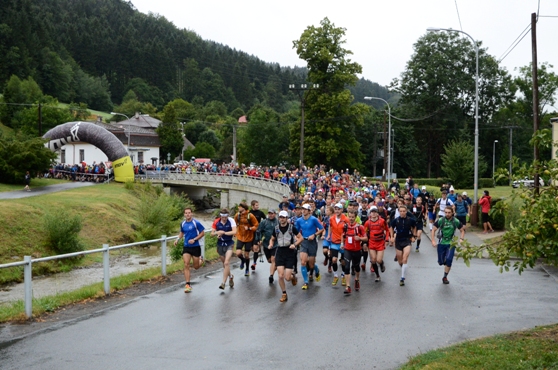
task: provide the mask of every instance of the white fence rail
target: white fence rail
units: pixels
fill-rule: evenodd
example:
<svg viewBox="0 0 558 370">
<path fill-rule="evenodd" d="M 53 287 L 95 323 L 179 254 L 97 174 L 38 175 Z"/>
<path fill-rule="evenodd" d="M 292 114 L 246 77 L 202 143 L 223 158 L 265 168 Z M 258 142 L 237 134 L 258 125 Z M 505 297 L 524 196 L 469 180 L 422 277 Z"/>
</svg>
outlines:
<svg viewBox="0 0 558 370">
<path fill-rule="evenodd" d="M 110 251 L 125 248 L 138 246 L 146 244 L 161 243 L 161 275 L 166 277 L 167 241 L 177 239 L 178 236 L 167 237 L 165 234 L 160 237 L 162 238 L 125 244 L 109 247 L 109 244 L 103 244 L 103 248 L 84 251 L 51 256 L 32 259 L 31 256 L 24 256 L 24 261 L 15 262 L 4 264 L 0 264 L 0 269 L 24 266 L 24 291 L 25 313 L 28 318 L 32 318 L 32 301 L 33 297 L 32 288 L 32 266 L 36 263 L 49 261 L 80 256 L 96 253 L 103 253 L 103 272 L 104 292 L 106 295 L 110 294 Z M 200 240 L 202 255 L 205 259 L 205 237 Z M 208 232 L 211 230 L 204 230 Z"/>
</svg>

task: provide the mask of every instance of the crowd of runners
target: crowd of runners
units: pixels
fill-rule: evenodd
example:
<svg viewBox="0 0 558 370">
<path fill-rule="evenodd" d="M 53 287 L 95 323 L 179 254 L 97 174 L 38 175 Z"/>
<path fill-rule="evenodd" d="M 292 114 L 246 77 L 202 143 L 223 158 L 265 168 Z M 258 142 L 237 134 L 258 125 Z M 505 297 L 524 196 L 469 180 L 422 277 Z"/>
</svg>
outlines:
<svg viewBox="0 0 558 370">
<path fill-rule="evenodd" d="M 442 196 L 438 198 L 428 192 L 425 186 L 420 187 L 409 177 L 403 187 L 395 179 L 387 187 L 381 182 L 349 173 L 326 172 L 318 168 L 309 175 L 295 174 L 294 178 L 302 178 L 290 194 L 285 194 L 277 209 L 269 209 L 267 215 L 260 210 L 258 201 L 254 200 L 250 205 L 241 202 L 235 215 L 223 208 L 213 223 L 211 234 L 217 237 L 217 251 L 224 268 L 220 289 L 225 290 L 228 281 L 229 288 L 234 288 L 234 276 L 231 270 L 230 262 L 234 252 L 240 261 L 240 268 L 247 277 L 256 269 L 263 253 L 269 264 L 269 283 L 274 284 L 276 278 L 282 290 L 281 303 L 288 300 L 286 283 L 297 286 L 300 272 L 302 290 L 308 290 L 312 282 L 320 282 L 326 269 L 334 287 L 341 281 L 346 296 L 360 290 L 360 274 L 368 268 L 375 276 L 375 282 L 380 283 L 385 270 L 384 253 L 386 246 L 394 247 L 396 252 L 395 260 L 401 268 L 400 286 L 404 286 L 409 256 L 412 250 L 420 251 L 423 232 L 429 232 L 432 246 L 437 248 L 438 264 L 444 267 L 442 284 L 449 284 L 448 275 L 452 265 L 455 249 L 451 244 L 455 234 L 459 230 L 459 243 L 463 240 L 472 202 L 466 192 L 456 195 L 453 187 L 444 185 L 441 189 Z M 195 270 L 204 264 L 199 241 L 204 235 L 204 226 L 192 216 L 192 209 L 186 208 L 178 240 L 184 239 L 183 255 L 186 294 L 192 291 L 190 280 L 190 261 Z M 482 209 L 485 232 L 492 230 L 488 217 L 488 210 Z M 321 243 L 323 262 L 316 261 Z M 490 205 L 490 197 L 485 190 L 484 201 Z"/>
</svg>

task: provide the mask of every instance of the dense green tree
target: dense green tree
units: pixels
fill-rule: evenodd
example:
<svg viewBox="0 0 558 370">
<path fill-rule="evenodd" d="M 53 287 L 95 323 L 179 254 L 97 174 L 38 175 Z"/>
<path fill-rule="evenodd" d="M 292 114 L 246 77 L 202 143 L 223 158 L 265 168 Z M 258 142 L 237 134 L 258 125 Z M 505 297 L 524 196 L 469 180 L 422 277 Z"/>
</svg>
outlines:
<svg viewBox="0 0 558 370">
<path fill-rule="evenodd" d="M 75 121 L 76 119 L 71 109 L 60 107 L 57 100 L 50 97 L 48 97 L 46 104 L 41 104 L 41 134 L 43 134 L 52 128 L 64 123 Z M 39 136 L 39 106 L 35 105 L 19 111 L 15 114 L 12 120 L 12 124 L 14 128 L 20 130 L 25 133 L 34 136 Z"/>
<path fill-rule="evenodd" d="M 137 97 L 138 100 L 145 103 L 150 103 L 157 107 L 162 107 L 164 103 L 163 95 L 162 91 L 158 88 L 154 86 L 149 85 L 146 81 L 141 78 L 131 78 L 126 85 L 126 91 L 133 91 Z"/>
<path fill-rule="evenodd" d="M 211 144 L 204 142 L 200 142 L 193 148 L 189 148 L 184 151 L 184 158 L 189 158 L 193 157 L 198 158 L 214 158 L 216 152 L 214 148 Z"/>
<path fill-rule="evenodd" d="M 442 164 L 442 169 L 448 178 L 452 180 L 452 184 L 457 188 L 473 188 L 474 162 L 474 146 L 467 141 L 463 141 L 456 139 L 452 140 L 444 146 L 444 152 L 441 156 Z M 488 166 L 481 155 L 479 158 L 479 173 L 483 173 Z"/>
<path fill-rule="evenodd" d="M 275 165 L 281 163 L 287 162 L 289 157 L 289 129 L 288 124 L 280 122 L 279 114 L 272 109 L 264 107 L 260 105 L 253 108 L 248 112 L 248 124 L 237 131 L 241 137 L 238 153 L 239 160 L 243 163 L 256 163 L 259 165 Z"/>
<path fill-rule="evenodd" d="M 305 140 L 305 164 L 310 165 L 326 163 L 334 168 L 360 168 L 364 157 L 360 149 L 360 144 L 356 139 L 357 130 L 363 125 L 363 116 L 367 110 L 366 106 L 358 105 L 352 105 L 353 97 L 346 86 L 354 85 L 358 79 L 357 74 L 362 73 L 362 66 L 348 58 L 353 53 L 349 50 L 343 48 L 345 32 L 345 28 L 338 28 L 325 17 L 320 23 L 320 27 L 310 26 L 304 31 L 299 40 L 292 41 L 299 57 L 307 62 L 308 78 L 311 83 L 320 85 L 318 89 L 305 92 L 304 97 L 306 103 Z M 297 137 L 301 125 L 294 125 L 291 134 L 291 149 L 294 153 L 298 148 Z"/>
<path fill-rule="evenodd" d="M 196 122 L 189 122 L 185 125 L 184 126 L 184 132 L 186 137 L 192 144 L 196 145 L 199 139 L 200 135 L 204 132 L 208 130 L 208 129 L 207 125 L 202 122 L 198 121 L 194 121 Z"/>
<path fill-rule="evenodd" d="M 4 183 L 23 184 L 26 171 L 29 171 L 33 177 L 38 172 L 42 172 L 48 170 L 58 155 L 44 146 L 45 140 L 35 137 L 27 136 L 21 133 L 17 133 L 14 135 L 4 136 L 0 130 L 0 167 L 1 181 Z"/>
<path fill-rule="evenodd" d="M 6 126 L 13 127 L 12 119 L 17 112 L 22 110 L 30 105 L 39 103 L 43 96 L 43 94 L 38 84 L 30 77 L 24 80 L 19 79 L 16 75 L 12 75 L 6 85 L 3 91 L 3 103 L 9 103 L 0 105 L 0 119 Z"/>
<path fill-rule="evenodd" d="M 198 142 L 204 142 L 208 143 L 214 147 L 217 152 L 220 149 L 221 145 L 221 141 L 217 134 L 214 130 L 210 129 L 208 129 L 200 134 L 198 138 Z"/>
<path fill-rule="evenodd" d="M 441 32 L 439 33 L 429 33 L 420 37 L 414 45 L 414 52 L 400 78 L 395 80 L 392 87 L 401 94 L 400 103 L 403 117 L 415 120 L 415 125 L 420 125 L 421 129 L 414 132 L 417 145 L 426 152 L 423 165 L 426 169 L 428 177 L 440 175 L 441 164 L 440 160 L 444 145 L 456 136 L 461 128 L 472 133 L 474 128 L 476 56 L 475 49 L 468 38 L 460 37 L 457 32 Z M 510 75 L 479 44 L 479 127 L 482 137 L 485 128 L 491 121 L 495 112 L 513 99 L 513 91 Z M 489 148 L 483 146 L 488 154 Z"/>
<path fill-rule="evenodd" d="M 182 154 L 182 150 L 184 146 L 184 142 L 181 124 L 177 122 L 175 110 L 171 105 L 167 105 L 164 110 L 164 121 L 157 127 L 156 132 L 158 134 L 161 144 L 160 153 L 170 153 L 172 159 Z"/>
</svg>

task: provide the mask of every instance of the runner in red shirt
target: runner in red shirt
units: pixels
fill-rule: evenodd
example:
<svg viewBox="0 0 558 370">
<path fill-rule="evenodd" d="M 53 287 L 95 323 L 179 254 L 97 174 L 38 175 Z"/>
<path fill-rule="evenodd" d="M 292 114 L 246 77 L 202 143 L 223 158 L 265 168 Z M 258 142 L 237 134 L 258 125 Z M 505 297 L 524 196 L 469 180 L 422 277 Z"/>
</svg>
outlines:
<svg viewBox="0 0 558 370">
<path fill-rule="evenodd" d="M 351 265 L 352 263 L 355 273 L 355 291 L 360 291 L 360 284 L 359 279 L 360 273 L 361 245 L 361 241 L 366 241 L 367 239 L 364 227 L 356 222 L 357 211 L 351 210 L 348 213 L 349 224 L 345 224 L 343 235 L 344 247 L 344 257 L 345 263 L 343 267 L 346 279 L 346 288 L 343 294 L 351 294 L 351 289 L 350 285 L 351 281 Z"/>
<path fill-rule="evenodd" d="M 380 217 L 376 206 L 372 206 L 370 209 L 370 215 L 364 226 L 365 231 L 368 238 L 368 246 L 371 263 L 376 275 L 375 281 L 378 282 L 381 280 L 377 263 L 379 263 L 382 274 L 385 270 L 383 259 L 386 241 L 389 241 L 389 229 L 387 223 L 384 218 Z"/>
</svg>

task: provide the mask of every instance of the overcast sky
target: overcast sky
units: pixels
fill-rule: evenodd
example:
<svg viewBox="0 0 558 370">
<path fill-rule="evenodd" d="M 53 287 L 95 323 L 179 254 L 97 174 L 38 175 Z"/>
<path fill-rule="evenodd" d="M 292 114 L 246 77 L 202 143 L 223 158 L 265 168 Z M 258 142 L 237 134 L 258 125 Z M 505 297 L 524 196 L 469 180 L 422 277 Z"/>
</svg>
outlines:
<svg viewBox="0 0 558 370">
<path fill-rule="evenodd" d="M 174 23 L 179 28 L 185 28 L 195 32 L 202 37 L 254 55 L 267 62 L 276 62 L 283 66 L 306 66 L 292 47 L 292 41 L 298 39 L 303 31 L 310 25 L 319 26 L 319 22 L 327 16 L 336 26 L 346 28 L 346 48 L 353 52 L 352 59 L 362 65 L 364 78 L 387 86 L 392 79 L 400 76 L 413 51 L 413 45 L 428 27 L 437 27 L 459 29 L 469 34 L 488 48 L 488 52 L 499 60 L 530 23 L 531 13 L 536 13 L 540 2 L 539 19 L 537 27 L 538 61 L 555 65 L 554 71 L 558 71 L 558 0 L 432 0 L 338 1 L 283 0 L 279 1 L 249 0 L 209 0 L 199 1 L 161 0 L 130 0 L 141 13 L 158 13 Z M 531 35 L 529 32 L 522 41 L 501 63 L 514 75 L 514 68 L 526 65 L 531 61 Z"/>
</svg>

